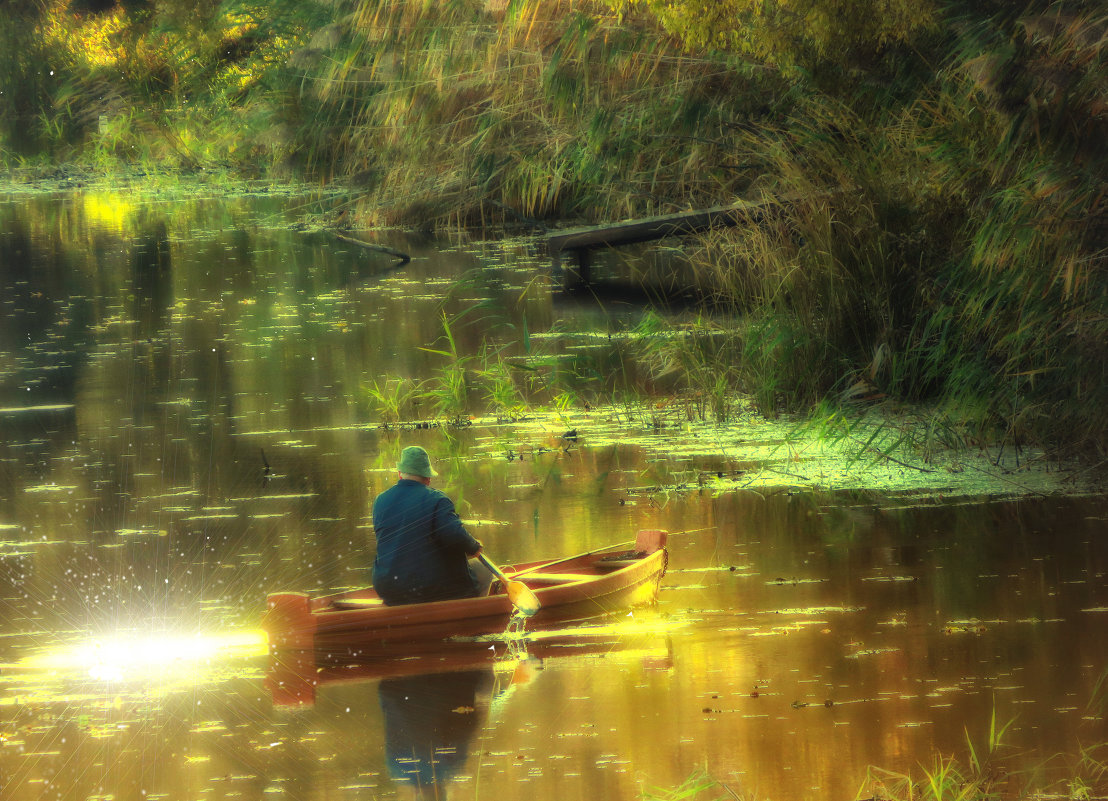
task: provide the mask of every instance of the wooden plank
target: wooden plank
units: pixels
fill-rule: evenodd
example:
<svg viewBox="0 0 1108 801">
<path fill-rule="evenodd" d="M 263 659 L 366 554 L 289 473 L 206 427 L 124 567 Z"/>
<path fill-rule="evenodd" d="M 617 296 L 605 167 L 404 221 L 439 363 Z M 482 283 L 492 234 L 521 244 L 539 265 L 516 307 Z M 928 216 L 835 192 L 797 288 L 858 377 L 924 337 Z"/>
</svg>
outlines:
<svg viewBox="0 0 1108 801">
<path fill-rule="evenodd" d="M 723 226 L 731 226 L 759 221 L 764 212 L 765 202 L 742 202 L 696 211 L 682 212 L 596 226 L 585 227 L 552 233 L 546 236 L 547 253 L 555 258 L 565 251 L 584 251 L 590 249 L 652 240 L 668 236 L 688 234 Z"/>
<path fill-rule="evenodd" d="M 588 574 L 582 573 L 558 573 L 536 572 L 527 574 L 526 579 L 520 579 L 520 581 L 529 582 L 533 581 L 540 582 L 565 583 L 590 579 L 595 579 L 598 575 L 595 573 Z"/>
</svg>

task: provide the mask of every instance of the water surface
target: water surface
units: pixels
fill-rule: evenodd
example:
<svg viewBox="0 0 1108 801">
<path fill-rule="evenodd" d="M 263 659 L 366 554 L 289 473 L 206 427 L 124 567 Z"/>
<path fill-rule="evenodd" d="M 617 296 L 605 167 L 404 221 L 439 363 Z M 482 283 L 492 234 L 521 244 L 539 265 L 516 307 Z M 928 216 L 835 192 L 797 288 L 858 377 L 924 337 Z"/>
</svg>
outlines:
<svg viewBox="0 0 1108 801">
<path fill-rule="evenodd" d="M 870 765 L 905 771 L 984 746 L 992 716 L 1010 724 L 1003 755 L 1021 769 L 1108 739 L 1103 723 L 1108 503 L 1096 497 L 981 498 L 703 483 L 700 476 L 739 475 L 743 461 L 643 438 L 643 421 L 609 404 L 635 369 L 620 341 L 642 313 L 633 303 L 568 303 L 527 244 L 430 243 L 396 235 L 387 242 L 414 255 L 402 270 L 387 256 L 289 227 L 311 198 L 159 199 L 92 193 L 10 198 L 0 204 L 0 779 L 5 799 L 393 798 L 448 797 L 637 798 L 647 788 L 676 788 L 701 769 L 747 799 L 853 799 Z M 498 561 L 551 558 L 631 539 L 641 527 L 670 530 L 670 563 L 657 606 L 582 629 L 537 635 L 523 646 L 496 641 L 397 662 L 298 666 L 320 686 L 292 696 L 280 684 L 297 665 L 273 665 L 257 627 L 267 591 L 336 589 L 364 584 L 372 558 L 371 499 L 392 483 L 396 454 L 412 441 L 426 445 L 463 516 Z M 398 427 L 367 389 L 402 379 L 431 382 L 405 400 L 406 419 L 445 420 L 442 391 L 452 366 L 488 373 L 509 358 L 528 368 L 514 375 L 518 387 L 566 413 L 511 423 L 509 411 L 469 420 L 497 404 L 475 388 L 461 426 Z M 1041 772 L 1045 782 L 1066 766 L 1057 759 Z"/>
</svg>

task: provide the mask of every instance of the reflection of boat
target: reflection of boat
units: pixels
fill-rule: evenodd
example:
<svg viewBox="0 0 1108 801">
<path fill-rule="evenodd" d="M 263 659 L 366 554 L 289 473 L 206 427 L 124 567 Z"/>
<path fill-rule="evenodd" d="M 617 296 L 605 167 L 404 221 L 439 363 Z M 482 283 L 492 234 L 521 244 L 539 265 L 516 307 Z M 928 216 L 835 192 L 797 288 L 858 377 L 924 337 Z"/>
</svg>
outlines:
<svg viewBox="0 0 1108 801">
<path fill-rule="evenodd" d="M 271 649 L 264 683 L 275 706 L 284 708 L 312 706 L 321 688 L 416 675 L 439 675 L 478 670 L 490 671 L 514 685 L 528 682 L 536 671 L 545 669 L 549 665 L 565 665 L 584 660 L 603 658 L 609 663 L 615 660 L 629 660 L 653 670 L 668 670 L 673 664 L 667 635 L 668 624 L 640 620 L 625 622 L 617 619 L 613 622 L 577 625 L 517 635 L 454 639 L 448 642 L 429 640 L 407 644 L 391 644 L 343 649 Z"/>
<path fill-rule="evenodd" d="M 440 666 L 435 659 L 427 661 L 376 656 L 358 664 L 321 664 L 317 668 L 313 652 L 301 650 L 272 655 L 266 682 L 276 706 L 291 709 L 313 706 L 318 684 L 375 681 L 383 718 L 385 757 L 390 777 L 412 788 L 416 798 L 446 798 L 444 786 L 467 762 L 470 743 L 485 718 L 492 696 L 506 693 L 512 683 L 526 680 L 527 672 L 516 670 L 522 677 L 497 671 L 497 661 L 475 658 L 473 650 L 468 657 Z"/>
<path fill-rule="evenodd" d="M 487 641 L 464 640 L 448 643 L 429 641 L 406 649 L 383 647 L 354 651 L 348 650 L 337 653 L 306 649 L 272 650 L 265 681 L 275 707 L 300 707 L 314 705 L 319 688 L 326 685 L 341 685 L 417 675 L 433 676 L 470 671 L 514 670 L 532 658 L 525 643 L 496 646 Z"/>
<path fill-rule="evenodd" d="M 314 598 L 301 593 L 271 593 L 262 623 L 273 649 L 313 649 L 324 647 L 348 648 L 382 643 L 439 640 L 451 637 L 489 634 L 504 631 L 512 618 L 513 607 L 503 587 L 495 585 L 489 596 L 398 606 L 385 606 L 371 589 Z M 528 628 L 588 619 L 654 601 L 667 564 L 666 531 L 640 531 L 633 550 L 620 546 L 550 562 L 536 562 L 502 568 L 507 577 L 524 583 L 535 593 L 542 606 L 528 622 Z"/>
</svg>

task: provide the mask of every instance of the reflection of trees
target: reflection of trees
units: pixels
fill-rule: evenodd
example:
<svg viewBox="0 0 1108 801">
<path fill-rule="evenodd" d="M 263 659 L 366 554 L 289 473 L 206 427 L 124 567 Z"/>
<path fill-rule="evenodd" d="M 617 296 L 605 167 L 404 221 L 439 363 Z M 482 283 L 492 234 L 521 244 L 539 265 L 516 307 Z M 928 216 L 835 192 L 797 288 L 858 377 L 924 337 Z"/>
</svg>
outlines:
<svg viewBox="0 0 1108 801">
<path fill-rule="evenodd" d="M 298 289 L 286 297 L 302 307 L 317 293 L 318 274 L 298 256 L 287 266 L 278 251 L 257 271 L 254 234 L 242 226 L 183 248 L 173 245 L 166 215 L 118 199 L 90 199 L 73 207 L 102 214 L 95 227 L 79 213 L 53 216 L 53 204 L 20 206 L 0 239 L 0 296 L 19 312 L 0 316 L 0 396 L 10 374 L 22 388 L 42 360 L 55 390 L 63 377 L 71 389 L 62 400 L 75 402 L 76 412 L 59 435 L 45 441 L 36 426 L 67 419 L 57 413 L 14 421 L 11 441 L 34 437 L 35 461 L 0 477 L 4 498 L 17 497 L 29 483 L 72 487 L 64 492 L 21 496 L 21 521 L 39 537 L 124 546 L 111 552 L 43 549 L 23 582 L 34 604 L 45 600 L 66 611 L 69 624 L 92 613 L 90 584 L 111 591 L 104 607 L 167 601 L 169 609 L 195 608 L 197 599 L 226 598 L 238 609 L 246 597 L 260 604 L 278 569 L 293 577 L 308 572 L 314 584 L 351 582 L 339 556 L 361 552 L 365 537 L 357 528 L 365 511 L 365 489 L 359 468 L 360 443 L 357 433 L 329 431 L 335 405 L 319 403 L 337 383 L 333 371 L 361 370 L 326 354 L 325 367 L 310 358 L 317 344 L 303 334 L 283 336 L 275 358 L 258 358 L 275 329 L 271 314 L 250 314 L 278 286 Z M 174 209 L 172 238 L 194 223 L 190 204 Z M 82 330 L 94 341 L 82 343 L 60 335 L 86 315 Z M 263 446 L 280 477 L 263 485 Z M 6 371 L 4 345 L 11 342 L 20 373 Z M 249 414 L 264 405 L 278 413 L 262 421 Z M 247 438 L 242 433 L 259 428 L 277 431 L 275 436 Z M 18 404 L 45 402 L 44 395 L 21 393 Z M 276 438 L 302 446 L 290 449 L 272 442 Z M 58 369 L 79 360 L 82 369 Z M 66 578 L 76 568 L 81 582 Z"/>
<path fill-rule="evenodd" d="M 173 283 L 170 248 L 165 221 L 159 219 L 142 232 L 134 243 L 131 256 L 134 303 L 133 315 L 137 325 L 136 338 L 148 339 L 164 328 L 167 310 L 173 302 Z"/>
<path fill-rule="evenodd" d="M 67 252 L 57 241 L 44 241 L 26 219 L 1 215 L 0 220 L 0 405 L 24 406 L 72 401 L 78 370 L 83 361 L 83 349 L 87 331 L 88 287 L 81 274 L 75 270 Z"/>
</svg>

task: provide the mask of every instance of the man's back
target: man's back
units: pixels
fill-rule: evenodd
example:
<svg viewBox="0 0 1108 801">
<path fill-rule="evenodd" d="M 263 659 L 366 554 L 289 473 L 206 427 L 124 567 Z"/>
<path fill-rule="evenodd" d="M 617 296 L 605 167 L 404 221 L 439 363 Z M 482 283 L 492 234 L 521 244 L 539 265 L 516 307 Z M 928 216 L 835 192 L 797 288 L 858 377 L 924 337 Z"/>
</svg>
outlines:
<svg viewBox="0 0 1108 801">
<path fill-rule="evenodd" d="M 392 605 L 472 596 L 478 593 L 478 582 L 467 563 L 467 558 L 482 547 L 465 529 L 448 497 L 417 480 L 402 478 L 398 483 L 378 496 L 373 505 L 373 521 L 377 544 L 373 575 L 374 588 L 386 603 Z"/>
</svg>

